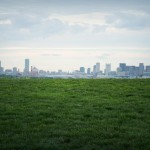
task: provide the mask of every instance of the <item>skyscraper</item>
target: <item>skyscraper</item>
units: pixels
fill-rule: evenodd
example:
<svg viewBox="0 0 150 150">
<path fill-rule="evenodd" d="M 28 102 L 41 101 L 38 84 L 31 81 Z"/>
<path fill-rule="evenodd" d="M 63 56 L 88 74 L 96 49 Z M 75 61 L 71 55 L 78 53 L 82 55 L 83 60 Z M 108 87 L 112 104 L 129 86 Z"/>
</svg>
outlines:
<svg viewBox="0 0 150 150">
<path fill-rule="evenodd" d="M 25 66 L 24 71 L 24 75 L 27 76 L 29 75 L 29 59 L 25 59 Z"/>
<path fill-rule="evenodd" d="M 17 67 L 13 67 L 13 75 L 17 75 Z"/>
<path fill-rule="evenodd" d="M 81 73 L 85 73 L 85 68 L 84 67 L 80 67 L 80 71 Z"/>
<path fill-rule="evenodd" d="M 87 74 L 91 74 L 91 69 L 89 67 L 87 70 Z"/>
<path fill-rule="evenodd" d="M 4 73 L 4 69 L 1 65 L 1 60 L 0 63 L 0 74 L 3 74 Z"/>
<path fill-rule="evenodd" d="M 143 63 L 139 63 L 139 76 L 142 76 L 144 72 L 144 64 Z"/>
<path fill-rule="evenodd" d="M 119 66 L 121 69 L 121 71 L 126 71 L 126 63 L 120 63 Z"/>
<path fill-rule="evenodd" d="M 135 66 L 129 66 L 129 74 L 130 76 L 134 76 L 135 68 Z"/>
<path fill-rule="evenodd" d="M 29 59 L 25 59 L 25 69 L 28 73 L 29 71 Z"/>
<path fill-rule="evenodd" d="M 96 73 L 96 65 L 94 65 L 93 68 L 93 75 L 97 74 Z"/>
<path fill-rule="evenodd" d="M 150 66 L 146 66 L 146 72 L 150 72 Z"/>
<path fill-rule="evenodd" d="M 105 71 L 105 75 L 109 75 L 109 74 L 111 71 L 111 64 L 106 64 Z"/>
<path fill-rule="evenodd" d="M 100 71 L 100 63 L 96 63 L 96 73 L 99 73 Z"/>
</svg>

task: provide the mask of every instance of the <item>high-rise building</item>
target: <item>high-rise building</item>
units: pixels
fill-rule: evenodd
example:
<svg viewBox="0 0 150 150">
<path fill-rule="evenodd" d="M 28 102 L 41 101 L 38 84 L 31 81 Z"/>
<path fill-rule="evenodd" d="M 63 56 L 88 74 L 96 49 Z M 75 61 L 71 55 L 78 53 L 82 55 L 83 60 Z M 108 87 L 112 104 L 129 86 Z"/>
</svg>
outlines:
<svg viewBox="0 0 150 150">
<path fill-rule="evenodd" d="M 129 75 L 134 76 L 135 70 L 135 66 L 129 66 Z"/>
<path fill-rule="evenodd" d="M 109 75 L 109 74 L 111 71 L 111 64 L 106 64 L 105 71 L 105 75 Z"/>
<path fill-rule="evenodd" d="M 143 63 L 139 63 L 139 76 L 142 76 L 144 72 L 144 64 Z"/>
<path fill-rule="evenodd" d="M 94 65 L 93 68 L 93 75 L 97 74 L 96 73 L 96 65 Z"/>
<path fill-rule="evenodd" d="M 134 75 L 135 76 L 139 76 L 139 67 L 136 66 L 135 68 Z"/>
<path fill-rule="evenodd" d="M 85 73 L 85 68 L 84 67 L 80 67 L 80 71 L 81 73 Z"/>
<path fill-rule="evenodd" d="M 96 73 L 99 73 L 100 71 L 100 63 L 96 63 Z"/>
<path fill-rule="evenodd" d="M 24 75 L 27 76 L 29 75 L 29 59 L 25 59 L 25 66 L 24 71 Z"/>
<path fill-rule="evenodd" d="M 126 71 L 126 63 L 120 63 L 119 66 L 121 69 L 121 71 Z"/>
<path fill-rule="evenodd" d="M 87 70 L 87 74 L 91 74 L 91 69 L 89 67 Z"/>
<path fill-rule="evenodd" d="M 146 66 L 146 72 L 150 72 L 150 66 Z"/>
<path fill-rule="evenodd" d="M 4 69 L 1 65 L 1 60 L 0 63 L 0 73 L 1 75 L 4 74 Z"/>
<path fill-rule="evenodd" d="M 18 71 L 17 73 L 17 68 L 15 67 L 13 67 L 13 75 L 17 75 Z"/>
<path fill-rule="evenodd" d="M 25 59 L 25 71 L 29 72 L 29 59 Z"/>
</svg>

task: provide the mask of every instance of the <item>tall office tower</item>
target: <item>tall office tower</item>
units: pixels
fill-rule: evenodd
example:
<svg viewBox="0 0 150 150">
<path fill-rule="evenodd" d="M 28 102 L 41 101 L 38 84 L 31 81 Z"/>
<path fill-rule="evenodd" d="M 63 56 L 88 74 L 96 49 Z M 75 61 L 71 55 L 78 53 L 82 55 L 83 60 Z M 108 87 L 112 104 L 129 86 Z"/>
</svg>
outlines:
<svg viewBox="0 0 150 150">
<path fill-rule="evenodd" d="M 96 63 L 96 73 L 99 73 L 100 71 L 100 63 Z"/>
<path fill-rule="evenodd" d="M 0 74 L 3 74 L 4 73 L 4 69 L 5 68 L 1 67 L 1 60 L 0 62 Z"/>
<path fill-rule="evenodd" d="M 91 69 L 89 67 L 87 70 L 87 74 L 91 74 Z"/>
<path fill-rule="evenodd" d="M 25 59 L 25 69 L 28 73 L 29 71 L 29 59 Z"/>
<path fill-rule="evenodd" d="M 13 67 L 13 75 L 17 75 L 17 68 L 15 67 Z"/>
<path fill-rule="evenodd" d="M 24 75 L 27 76 L 29 75 L 29 59 L 25 59 L 25 66 L 24 71 Z"/>
<path fill-rule="evenodd" d="M 120 63 L 119 66 L 121 69 L 121 71 L 126 71 L 126 63 Z"/>
<path fill-rule="evenodd" d="M 84 67 L 80 67 L 80 71 L 81 73 L 85 73 L 85 68 Z"/>
<path fill-rule="evenodd" d="M 135 66 L 129 66 L 129 75 L 133 76 L 135 71 Z"/>
<path fill-rule="evenodd" d="M 139 67 L 136 66 L 135 68 L 134 75 L 135 76 L 139 76 Z"/>
<path fill-rule="evenodd" d="M 144 72 L 144 64 L 143 63 L 139 63 L 139 76 L 142 76 Z"/>
<path fill-rule="evenodd" d="M 108 75 L 111 71 L 111 64 L 106 64 L 105 71 L 105 75 Z"/>
<path fill-rule="evenodd" d="M 97 74 L 96 73 L 96 65 L 94 65 L 93 68 L 93 75 Z"/>
<path fill-rule="evenodd" d="M 4 68 L 2 67 L 0 67 L 0 74 L 4 74 Z"/>
<path fill-rule="evenodd" d="M 150 72 L 150 66 L 146 66 L 146 72 Z"/>
</svg>

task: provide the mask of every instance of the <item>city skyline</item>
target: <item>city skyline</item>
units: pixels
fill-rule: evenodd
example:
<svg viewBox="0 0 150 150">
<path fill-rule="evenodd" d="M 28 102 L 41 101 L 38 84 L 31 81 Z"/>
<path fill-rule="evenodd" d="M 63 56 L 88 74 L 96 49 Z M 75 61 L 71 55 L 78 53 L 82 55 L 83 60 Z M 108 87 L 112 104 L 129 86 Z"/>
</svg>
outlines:
<svg viewBox="0 0 150 150">
<path fill-rule="evenodd" d="M 0 61 L 0 69 L 3 68 L 4 73 L 6 69 L 7 70 L 13 70 L 11 71 L 15 70 L 15 72 L 19 70 L 20 73 L 25 73 L 25 76 L 28 76 L 30 71 L 31 73 L 33 68 L 34 70 L 34 68 L 38 71 L 42 70 L 44 71 L 57 72 L 57 71 L 59 72 L 60 70 L 66 72 L 71 72 L 69 73 L 76 71 L 83 72 L 81 73 L 86 73 L 90 72 L 96 74 L 94 73 L 98 73 L 100 72 L 105 74 L 108 75 L 108 73 L 112 71 L 112 72 L 116 71 L 117 72 L 119 68 L 121 68 L 121 72 L 125 72 L 128 66 L 129 67 L 139 67 L 139 69 L 146 70 L 147 65 L 149 68 L 150 66 L 150 64 L 146 65 L 144 63 L 140 62 L 136 65 L 130 65 L 124 62 L 123 64 L 122 62 L 118 63 L 118 66 L 114 69 L 112 69 L 112 65 L 111 63 L 101 64 L 103 63 L 97 62 L 95 62 L 92 66 L 91 68 L 91 66 L 85 67 L 85 66 L 81 64 L 80 67 L 79 67 L 74 70 L 67 71 L 63 70 L 62 69 L 62 68 L 57 69 L 59 70 L 45 70 L 41 68 L 37 68 L 38 64 L 36 65 L 32 65 L 32 61 L 28 58 L 25 58 L 24 61 L 23 65 L 24 65 L 23 69 L 21 70 L 17 65 L 15 66 L 12 64 L 13 67 L 9 68 L 6 68 L 3 64 L 1 60 Z M 103 70 L 102 68 L 102 64 L 103 65 L 105 66 Z"/>
<path fill-rule="evenodd" d="M 111 65 L 111 70 L 116 71 L 116 68 L 120 66 L 118 65 L 121 63 L 125 64 L 124 63 L 129 65 L 130 66 L 138 66 L 139 64 L 140 63 L 144 63 L 145 66 L 149 66 L 150 64 L 150 63 L 139 62 L 133 64 L 125 62 L 118 62 L 117 61 L 116 65 L 115 65 L 109 61 L 110 62 L 102 62 L 104 61 L 99 62 L 95 60 L 96 61 L 92 64 L 88 65 L 90 63 L 86 64 L 84 63 L 79 65 L 73 64 L 75 65 L 71 67 L 75 69 L 67 69 L 64 67 L 65 69 L 62 68 L 58 66 L 56 69 L 55 66 L 49 66 L 48 68 L 44 67 L 42 67 L 43 65 L 44 63 L 45 64 L 43 59 L 43 64 L 42 63 L 41 65 L 37 63 L 36 65 L 35 61 L 32 60 L 28 58 L 23 59 L 25 60 L 30 60 L 30 64 L 33 64 L 29 66 L 29 70 L 31 70 L 31 66 L 34 67 L 36 67 L 42 70 L 52 71 L 56 71 L 60 70 L 60 69 L 65 71 L 66 72 L 74 72 L 72 71 L 77 70 L 81 67 L 90 68 L 92 71 L 94 66 L 94 65 L 93 64 L 95 63 L 96 63 L 95 66 L 95 68 L 97 63 L 99 63 L 100 67 L 99 65 L 99 70 L 101 70 L 105 72 L 106 66 L 107 65 L 111 64 L 109 65 Z M 18 64 L 14 63 L 13 65 L 14 59 L 12 62 L 10 66 L 5 65 L 6 64 L 7 64 L 7 61 L 11 61 L 10 60 L 6 60 L 6 62 L 2 62 L 4 61 L 0 60 L 1 64 L 1 66 L 3 66 L 4 67 L 5 66 L 5 70 L 6 69 L 10 69 L 14 67 L 16 67 L 23 72 L 26 68 L 25 69 L 25 64 L 29 62 L 24 62 L 24 64 L 22 60 L 21 60 L 22 62 Z"/>
<path fill-rule="evenodd" d="M 101 68 L 101 64 L 98 62 L 97 61 L 94 65 L 93 63 L 93 68 L 86 68 L 83 66 L 75 70 L 68 72 L 70 71 L 67 72 L 61 69 L 52 71 L 53 70 L 44 70 L 40 68 L 35 67 L 30 64 L 30 59 L 27 59 L 27 57 L 24 61 L 24 69 L 22 72 L 19 68 L 15 67 L 11 68 L 13 69 L 5 69 L 4 66 L 3 67 L 0 60 L 0 77 L 4 77 L 8 76 L 15 77 L 25 77 L 48 78 L 67 78 L 65 79 L 72 78 L 76 78 L 74 79 L 81 78 L 89 78 L 87 79 L 96 78 L 149 78 L 150 76 L 150 65 L 146 65 L 145 67 L 144 63 L 139 63 L 139 65 L 137 66 L 132 66 L 134 65 L 129 66 L 128 64 L 124 63 L 119 63 L 119 66 L 114 70 L 112 70 L 111 65 L 111 63 L 107 64 L 105 64 L 105 68 L 103 71 Z"/>
<path fill-rule="evenodd" d="M 74 1 L 66 0 L 28 0 L 24 1 L 16 0 L 0 0 L 0 59 L 7 68 L 13 68 L 12 64 L 17 65 L 22 71 L 23 67 L 22 60 L 28 58 L 32 60 L 33 66 L 37 64 L 39 68 L 46 70 L 55 70 L 62 69 L 66 71 L 70 71 L 80 67 L 81 64 L 87 67 L 92 67 L 92 64 L 96 62 L 100 62 L 105 65 L 100 66 L 104 69 L 106 63 L 112 63 L 112 69 L 116 68 L 119 62 L 124 62 L 130 65 L 138 65 L 139 62 L 143 62 L 145 65 L 149 65 L 150 61 L 150 41 L 149 43 L 150 35 L 150 0 L 125 0 L 127 1 L 119 0 L 78 0 Z"/>
</svg>

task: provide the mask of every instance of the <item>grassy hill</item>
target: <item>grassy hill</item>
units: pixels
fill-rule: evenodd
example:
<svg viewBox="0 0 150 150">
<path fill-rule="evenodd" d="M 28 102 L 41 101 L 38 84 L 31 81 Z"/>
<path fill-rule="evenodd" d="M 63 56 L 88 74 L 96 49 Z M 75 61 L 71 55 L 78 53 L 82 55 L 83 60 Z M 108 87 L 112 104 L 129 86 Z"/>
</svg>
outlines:
<svg viewBox="0 0 150 150">
<path fill-rule="evenodd" d="M 84 79 L 75 80 L 71 79 L 63 80 L 65 79 L 13 79 L 1 78 L 0 81 L 0 149 L 65 149 L 77 149 L 94 150 L 98 149 L 115 150 L 119 149 L 124 150 L 128 149 L 143 150 L 150 150 L 150 79 L 92 79 L 88 80 Z"/>
</svg>

